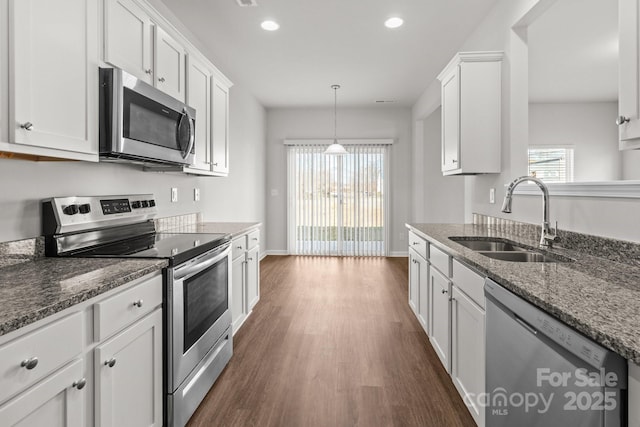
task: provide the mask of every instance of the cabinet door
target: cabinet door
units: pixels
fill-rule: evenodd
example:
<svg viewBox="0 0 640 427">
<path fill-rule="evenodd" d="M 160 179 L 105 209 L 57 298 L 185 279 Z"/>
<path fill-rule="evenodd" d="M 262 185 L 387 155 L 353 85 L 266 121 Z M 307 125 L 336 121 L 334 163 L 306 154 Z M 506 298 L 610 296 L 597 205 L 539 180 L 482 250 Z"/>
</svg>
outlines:
<svg viewBox="0 0 640 427">
<path fill-rule="evenodd" d="M 479 395 L 485 391 L 485 312 L 453 285 L 452 290 L 452 306 L 451 337 L 452 341 L 451 364 L 451 374 L 454 384 L 462 397 L 469 396 L 465 401 L 467 406 L 478 426 L 484 426 L 484 406 L 477 400 Z"/>
<path fill-rule="evenodd" d="M 640 110 L 640 67 L 639 63 L 640 57 L 640 8 L 638 0 L 619 0 L 619 103 L 619 115 L 629 119 L 629 121 L 620 124 L 620 149 L 626 149 L 640 148 Z"/>
<path fill-rule="evenodd" d="M 446 79 L 442 81 L 442 162 L 442 171 L 448 171 L 460 168 L 460 161 L 459 157 L 460 149 L 460 80 L 459 69 L 457 68 Z"/>
<path fill-rule="evenodd" d="M 220 82 L 214 79 L 213 82 L 213 92 L 212 96 L 213 100 L 212 122 L 213 142 L 213 148 L 212 171 L 225 176 L 229 171 L 229 88 Z"/>
<path fill-rule="evenodd" d="M 434 268 L 430 268 L 430 322 L 431 332 L 430 341 L 446 370 L 450 373 L 450 314 L 451 310 L 450 299 L 450 282 Z"/>
<path fill-rule="evenodd" d="M 132 0 L 105 0 L 104 41 L 104 61 L 125 70 L 143 81 L 152 84 L 152 29 L 153 25 L 149 16 Z"/>
<path fill-rule="evenodd" d="M 95 418 L 96 426 L 104 427 L 145 426 L 162 426 L 163 407 L 162 370 L 162 310 L 158 309 L 149 315 L 97 347 L 95 351 L 95 378 L 96 382 L 95 393 Z"/>
<path fill-rule="evenodd" d="M 185 76 L 186 64 L 186 49 L 162 29 L 162 28 L 155 26 L 155 72 L 156 74 L 155 85 L 164 92 L 180 101 L 184 102 L 186 97 L 185 94 L 186 80 Z"/>
<path fill-rule="evenodd" d="M 82 386 L 80 390 L 73 386 L 74 382 L 84 379 L 86 385 L 86 379 L 83 374 L 83 360 L 77 360 L 57 371 L 15 398 L 0 407 L 0 424 L 4 426 L 16 426 L 79 427 L 83 426 L 86 386 Z"/>
<path fill-rule="evenodd" d="M 248 312 L 250 312 L 259 300 L 260 295 L 259 288 L 260 279 L 259 274 L 259 246 L 256 246 L 247 252 L 247 268 L 246 281 Z"/>
<path fill-rule="evenodd" d="M 417 315 L 418 311 L 418 298 L 419 282 L 420 268 L 417 260 L 418 256 L 413 249 L 409 249 L 409 280 L 408 299 L 409 305 L 413 312 Z"/>
<path fill-rule="evenodd" d="M 422 325 L 426 333 L 429 335 L 430 333 L 428 317 L 429 311 L 429 265 L 427 261 L 421 257 L 417 255 L 417 266 L 419 267 L 418 286 L 418 319 Z"/>
<path fill-rule="evenodd" d="M 244 287 L 246 273 L 245 268 L 245 257 L 244 254 L 232 261 L 232 289 L 231 298 L 232 316 L 233 334 L 237 331 L 245 320 L 247 315 L 246 304 L 245 285 Z"/>
<path fill-rule="evenodd" d="M 10 47 L 9 86 L 12 92 L 9 97 L 10 133 L 10 142 L 24 146 L 61 150 L 60 157 L 97 161 L 98 140 L 97 123 L 98 112 L 97 107 L 98 83 L 97 0 L 9 0 Z M 44 152 L 16 149 L 27 154 L 49 154 Z M 74 156 L 72 152 L 96 155 L 92 157 Z"/>
<path fill-rule="evenodd" d="M 192 55 L 188 55 L 187 94 L 187 104 L 196 109 L 195 151 L 195 160 L 194 164 L 191 168 L 210 171 L 211 169 L 211 89 L 212 73 L 210 69 Z"/>
</svg>

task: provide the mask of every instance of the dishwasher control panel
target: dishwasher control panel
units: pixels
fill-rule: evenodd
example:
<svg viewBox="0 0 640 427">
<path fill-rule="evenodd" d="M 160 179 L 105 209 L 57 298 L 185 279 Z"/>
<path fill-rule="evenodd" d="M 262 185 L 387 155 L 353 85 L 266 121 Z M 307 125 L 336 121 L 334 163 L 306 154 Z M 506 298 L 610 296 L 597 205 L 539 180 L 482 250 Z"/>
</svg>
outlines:
<svg viewBox="0 0 640 427">
<path fill-rule="evenodd" d="M 587 339 L 560 322 L 542 313 L 536 313 L 533 326 L 545 335 L 577 356 L 595 366 L 599 367 L 603 365 L 606 354 L 606 350 L 597 344 Z"/>
</svg>

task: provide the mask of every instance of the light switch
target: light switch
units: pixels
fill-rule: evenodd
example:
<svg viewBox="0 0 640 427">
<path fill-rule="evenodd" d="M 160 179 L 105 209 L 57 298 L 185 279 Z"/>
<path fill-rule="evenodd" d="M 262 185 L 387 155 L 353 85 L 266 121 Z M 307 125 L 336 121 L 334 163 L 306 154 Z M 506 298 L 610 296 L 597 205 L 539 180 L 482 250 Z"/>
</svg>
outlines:
<svg viewBox="0 0 640 427">
<path fill-rule="evenodd" d="M 177 202 L 178 200 L 178 189 L 176 188 L 171 188 L 171 202 Z"/>
<path fill-rule="evenodd" d="M 492 204 L 495 204 L 495 188 L 490 188 L 489 202 Z"/>
</svg>

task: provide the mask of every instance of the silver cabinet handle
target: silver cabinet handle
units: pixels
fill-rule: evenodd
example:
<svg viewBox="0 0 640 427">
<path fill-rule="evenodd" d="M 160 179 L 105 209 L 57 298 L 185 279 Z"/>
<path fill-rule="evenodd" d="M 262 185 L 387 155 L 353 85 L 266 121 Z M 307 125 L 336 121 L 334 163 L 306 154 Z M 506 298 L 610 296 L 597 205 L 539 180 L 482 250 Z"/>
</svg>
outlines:
<svg viewBox="0 0 640 427">
<path fill-rule="evenodd" d="M 446 294 L 448 291 L 446 289 L 442 289 L 441 292 L 442 294 Z"/>
<path fill-rule="evenodd" d="M 243 249 L 243 246 L 238 246 L 235 248 L 239 249 Z"/>
<path fill-rule="evenodd" d="M 212 164 L 214 165 L 212 166 L 218 166 L 218 163 L 216 162 Z"/>
<path fill-rule="evenodd" d="M 151 69 L 147 69 L 146 68 L 145 73 L 150 75 L 151 73 L 152 75 L 152 71 Z"/>
<path fill-rule="evenodd" d="M 71 385 L 79 390 L 80 390 L 84 388 L 86 384 L 86 378 L 81 378 L 80 380 L 76 381 Z"/>
<path fill-rule="evenodd" d="M 133 302 L 133 306 L 135 306 L 139 308 L 141 308 L 143 305 L 143 300 L 141 299 Z"/>
<path fill-rule="evenodd" d="M 165 79 L 164 77 L 160 77 L 159 79 L 158 77 L 158 81 L 163 83 L 164 81 L 165 83 Z"/>
<path fill-rule="evenodd" d="M 251 240 L 257 241 L 258 239 L 259 238 L 255 237 Z"/>
<path fill-rule="evenodd" d="M 453 159 L 452 162 L 452 163 L 456 163 L 459 161 L 457 159 Z"/>
<path fill-rule="evenodd" d="M 619 126 L 623 125 L 625 123 L 630 122 L 630 118 L 620 115 L 616 120 L 616 124 Z"/>
<path fill-rule="evenodd" d="M 29 122 L 26 122 L 20 126 L 21 128 L 26 130 L 27 131 L 31 131 L 33 128 L 33 123 Z"/>
<path fill-rule="evenodd" d="M 27 369 L 27 370 L 31 370 L 35 368 L 37 366 L 38 362 L 38 358 L 36 357 L 32 357 L 27 359 L 26 359 L 21 362 L 21 367 L 23 367 Z"/>
<path fill-rule="evenodd" d="M 412 242 L 412 245 L 417 245 L 420 243 L 418 242 Z"/>
<path fill-rule="evenodd" d="M 110 368 L 114 367 L 116 363 L 116 359 L 112 357 L 113 358 L 111 358 L 104 362 L 104 365 L 110 367 Z"/>
<path fill-rule="evenodd" d="M 251 258 L 246 259 L 249 261 L 252 261 L 254 259 L 250 257 Z"/>
</svg>

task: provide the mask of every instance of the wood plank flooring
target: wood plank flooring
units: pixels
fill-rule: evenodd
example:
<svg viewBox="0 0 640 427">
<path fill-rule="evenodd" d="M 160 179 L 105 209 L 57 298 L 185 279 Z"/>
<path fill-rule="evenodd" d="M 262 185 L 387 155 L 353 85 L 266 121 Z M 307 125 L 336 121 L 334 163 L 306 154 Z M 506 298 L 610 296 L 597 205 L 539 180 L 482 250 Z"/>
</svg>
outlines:
<svg viewBox="0 0 640 427">
<path fill-rule="evenodd" d="M 234 339 L 234 356 L 190 421 L 189 426 L 291 426 L 295 427 L 364 426 L 474 426 L 473 421 L 407 302 L 408 263 L 406 258 L 359 258 L 270 256 L 261 261 L 261 300 Z"/>
</svg>

